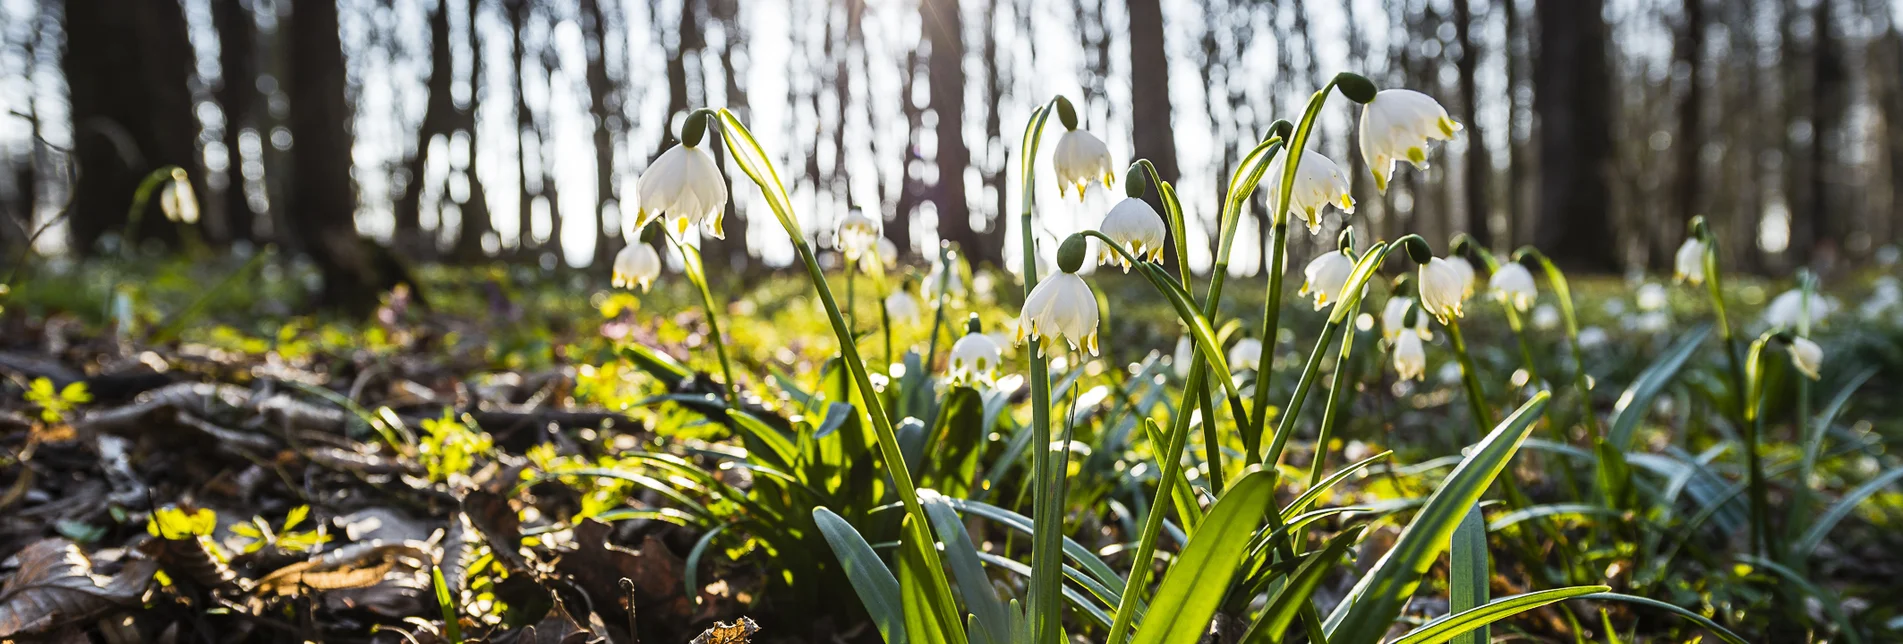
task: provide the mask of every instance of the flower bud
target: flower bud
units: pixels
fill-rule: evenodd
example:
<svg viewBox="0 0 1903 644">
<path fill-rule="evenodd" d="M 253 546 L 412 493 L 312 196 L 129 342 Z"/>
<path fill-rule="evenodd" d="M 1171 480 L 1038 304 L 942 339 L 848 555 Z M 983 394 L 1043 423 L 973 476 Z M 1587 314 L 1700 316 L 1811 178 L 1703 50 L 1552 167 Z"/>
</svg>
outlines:
<svg viewBox="0 0 1903 644">
<path fill-rule="evenodd" d="M 973 334 L 982 333 L 982 324 L 979 315 L 971 312 L 968 316 L 966 323 L 966 329 L 968 334 Z"/>
<path fill-rule="evenodd" d="M 1148 182 L 1146 174 L 1143 170 L 1143 163 L 1140 161 L 1130 166 L 1125 177 L 1125 188 L 1126 196 L 1132 199 L 1143 199 L 1148 188 Z"/>
<path fill-rule="evenodd" d="M 1378 92 L 1376 86 L 1368 79 L 1362 76 L 1347 72 L 1340 72 L 1334 79 L 1336 87 L 1340 90 L 1343 95 L 1360 104 L 1366 104 L 1373 101 Z"/>
<path fill-rule="evenodd" d="M 1076 130 L 1078 126 L 1078 119 L 1075 110 L 1071 103 L 1067 98 L 1060 95 L 1055 100 L 1057 112 L 1060 120 L 1067 130 Z"/>
<path fill-rule="evenodd" d="M 1059 269 L 1065 273 L 1076 273 L 1081 267 L 1087 256 L 1088 244 L 1087 238 L 1081 234 L 1073 234 L 1064 241 L 1059 247 L 1057 257 Z"/>
<path fill-rule="evenodd" d="M 694 147 L 700 144 L 715 115 L 712 110 L 701 108 L 690 113 L 683 125 L 681 141 L 685 146 Z"/>
</svg>

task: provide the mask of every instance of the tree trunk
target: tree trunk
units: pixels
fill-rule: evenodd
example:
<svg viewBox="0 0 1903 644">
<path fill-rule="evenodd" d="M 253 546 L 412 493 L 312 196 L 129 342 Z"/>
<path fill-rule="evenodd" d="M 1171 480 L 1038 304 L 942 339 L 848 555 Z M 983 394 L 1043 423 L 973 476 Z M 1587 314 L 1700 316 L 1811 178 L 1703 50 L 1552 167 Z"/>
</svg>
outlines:
<svg viewBox="0 0 1903 644">
<path fill-rule="evenodd" d="M 517 221 L 518 229 L 515 253 L 527 257 L 537 245 L 534 240 L 532 205 L 534 195 L 530 191 L 527 166 L 527 145 L 533 134 L 532 116 L 527 101 L 525 66 L 525 32 L 530 10 L 530 0 L 504 0 L 512 35 L 511 52 L 511 71 L 515 92 L 515 124 L 513 136 L 517 152 Z M 538 156 L 546 163 L 545 151 L 537 149 Z"/>
<path fill-rule="evenodd" d="M 1835 33 L 1833 0 L 1818 0 L 1815 11 L 1815 37 L 1811 78 L 1812 130 L 1810 144 L 1811 161 L 1808 165 L 1809 203 L 1793 209 L 1793 242 L 1793 249 L 1817 270 L 1828 271 L 1837 260 L 1847 230 L 1843 205 L 1832 194 L 1831 178 L 1839 175 L 1833 151 L 1841 146 L 1842 123 L 1849 103 L 1847 66 Z"/>
<path fill-rule="evenodd" d="M 1502 0 L 1501 7 L 1505 15 L 1504 51 L 1505 55 L 1508 116 L 1507 123 L 1507 144 L 1508 158 L 1506 184 L 1506 227 L 1502 234 L 1507 246 L 1516 247 L 1529 237 L 1524 233 L 1524 191 L 1525 173 L 1532 160 L 1524 155 L 1525 147 L 1520 143 L 1527 138 L 1522 127 L 1520 89 L 1524 80 L 1521 70 L 1522 55 L 1517 45 L 1522 30 L 1517 0 Z"/>
<path fill-rule="evenodd" d="M 406 180 L 403 191 L 393 206 L 394 229 L 392 239 L 395 248 L 406 254 L 425 257 L 434 256 L 437 249 L 434 235 L 426 235 L 421 226 L 421 202 L 425 187 L 428 149 L 437 137 L 447 137 L 454 128 L 457 118 L 451 90 L 453 73 L 447 0 L 439 0 L 428 16 L 430 35 L 430 75 L 426 83 L 427 95 L 424 114 L 418 129 L 413 149 L 404 161 Z"/>
<path fill-rule="evenodd" d="M 1703 184 L 1700 157 L 1703 146 L 1702 118 L 1703 100 L 1702 66 L 1706 29 L 1705 0 L 1684 0 L 1681 30 L 1674 48 L 1675 66 L 1685 70 L 1685 82 L 1678 107 L 1678 135 L 1674 143 L 1677 154 L 1677 171 L 1674 207 L 1681 223 L 1687 223 L 1700 212 L 1699 195 Z M 1661 244 L 1654 243 L 1652 266 L 1657 269 L 1669 264 L 1671 250 L 1665 250 L 1665 255 L 1660 254 Z"/>
<path fill-rule="evenodd" d="M 1610 211 L 1610 175 L 1612 169 L 1610 83 L 1602 0 L 1535 3 L 1541 44 L 1535 65 L 1535 109 L 1539 119 L 1540 174 L 1538 245 L 1557 263 L 1571 270 L 1613 272 L 1621 268 Z"/>
<path fill-rule="evenodd" d="M 963 138 L 965 87 L 965 76 L 962 65 L 965 51 L 962 35 L 962 20 L 960 0 L 924 0 L 924 35 L 931 47 L 928 63 L 931 108 L 937 116 L 935 159 L 939 174 L 931 192 L 937 211 L 939 238 L 955 243 L 967 259 L 975 264 L 1003 265 L 1002 247 L 990 247 L 982 242 L 971 221 L 964 181 L 965 170 L 970 164 L 970 152 Z"/>
<path fill-rule="evenodd" d="M 185 20 L 179 3 L 144 0 L 66 0 L 64 10 L 66 45 L 61 62 L 68 87 L 75 156 L 80 169 L 69 218 L 70 248 L 88 254 L 102 234 L 125 230 L 135 190 L 146 175 L 167 164 L 186 168 L 198 194 L 206 194 L 196 141 L 199 129 L 188 84 L 196 62 L 187 37 Z M 180 239 L 179 227 L 166 219 L 152 197 L 126 242 L 152 238 L 174 243 Z"/>
<path fill-rule="evenodd" d="M 1477 42 L 1470 35 L 1473 19 L 1469 0 L 1454 0 L 1455 35 L 1461 51 L 1457 63 L 1459 88 L 1462 99 L 1464 135 L 1467 145 L 1464 157 L 1466 169 L 1463 186 L 1467 212 L 1466 231 L 1481 247 L 1494 248 L 1494 242 L 1488 186 L 1492 175 L 1492 167 L 1486 142 L 1477 114 L 1476 66 L 1479 54 Z"/>
<path fill-rule="evenodd" d="M 602 0 L 580 0 L 583 31 L 588 35 L 586 83 L 590 98 L 590 112 L 596 169 L 596 198 L 595 213 L 597 236 L 593 265 L 598 270 L 611 266 L 613 258 L 626 244 L 618 223 L 611 226 L 607 215 L 610 205 L 619 207 L 614 178 L 615 164 L 614 138 L 621 125 L 621 106 L 618 88 L 609 76 L 607 62 L 609 37 L 607 19 L 618 7 L 609 0 L 608 11 L 603 11 Z"/>
<path fill-rule="evenodd" d="M 901 158 L 899 177 L 899 192 L 892 219 L 885 224 L 885 234 L 900 250 L 901 255 L 911 254 L 913 246 L 911 228 L 916 209 L 923 200 L 924 189 L 911 170 L 913 164 L 921 161 L 917 153 L 918 135 L 922 128 L 922 110 L 909 98 L 901 101 L 901 110 L 906 119 L 907 138 L 904 145 L 899 148 Z M 900 96 L 912 97 L 917 80 L 918 54 L 915 49 L 906 55 Z"/>
<path fill-rule="evenodd" d="M 469 193 L 468 198 L 459 204 L 460 226 L 455 252 L 456 260 L 467 263 L 479 263 L 486 259 L 485 240 L 493 235 L 494 227 L 484 188 L 479 175 L 479 129 L 477 121 L 484 87 L 484 75 L 482 51 L 476 33 L 481 0 L 467 0 L 469 32 L 467 46 L 471 53 L 470 74 L 470 97 L 466 107 L 455 112 L 457 128 L 463 130 L 467 164 L 461 171 L 466 176 Z"/>
<path fill-rule="evenodd" d="M 718 57 L 724 83 L 726 106 L 744 122 L 750 122 L 745 91 L 739 77 L 744 71 L 736 65 L 736 57 L 744 59 L 746 38 L 744 21 L 739 16 L 739 0 L 709 0 L 710 19 L 719 23 L 724 33 Z M 703 257 L 722 262 L 735 271 L 744 269 L 750 257 L 747 235 L 748 222 L 738 214 L 738 199 L 730 199 L 723 214 L 726 239 L 702 238 Z M 730 195 L 735 194 L 733 173 L 722 173 Z M 714 147 L 724 168 L 727 153 L 724 144 Z M 846 107 L 842 89 L 841 110 Z M 836 157 L 843 159 L 847 156 L 843 152 Z M 857 0 L 853 0 L 852 4 L 863 5 Z"/>
<path fill-rule="evenodd" d="M 255 129 L 251 112 L 255 103 L 257 70 L 254 17 L 241 0 L 215 0 L 211 9 L 220 45 L 221 84 L 216 95 L 224 115 L 223 141 L 228 159 L 222 211 L 219 217 L 223 230 L 219 237 L 225 241 L 251 240 L 257 215 L 246 192 L 247 180 L 243 172 L 244 161 L 241 151 L 240 138 L 244 129 Z"/>
<path fill-rule="evenodd" d="M 340 41 L 338 9 L 335 0 L 298 0 L 293 3 L 290 23 L 289 126 L 293 141 L 289 156 L 293 169 L 286 221 L 290 235 L 321 271 L 323 284 L 317 303 L 356 315 L 367 314 L 377 306 L 380 292 L 390 285 L 398 273 L 392 253 L 362 239 L 355 230 L 356 188 L 351 179 L 352 150 L 351 111 L 346 94 L 346 70 Z"/>
<path fill-rule="evenodd" d="M 1130 23 L 1130 40 L 1132 108 L 1132 135 L 1136 157 L 1150 159 L 1162 180 L 1175 183 L 1180 172 L 1176 155 L 1169 88 L 1169 65 L 1163 29 L 1163 18 L 1159 0 L 1128 0 L 1127 7 Z M 1177 242 L 1171 234 L 1166 246 L 1165 263 L 1174 270 Z M 1159 213 L 1163 213 L 1162 203 L 1158 197 L 1158 187 L 1152 186 L 1145 198 Z"/>
</svg>

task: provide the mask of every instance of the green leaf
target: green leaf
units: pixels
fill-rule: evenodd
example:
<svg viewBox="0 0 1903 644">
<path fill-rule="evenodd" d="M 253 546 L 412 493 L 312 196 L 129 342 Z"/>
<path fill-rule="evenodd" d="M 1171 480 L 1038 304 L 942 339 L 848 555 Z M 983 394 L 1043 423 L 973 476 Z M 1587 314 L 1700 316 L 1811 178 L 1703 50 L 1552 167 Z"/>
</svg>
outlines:
<svg viewBox="0 0 1903 644">
<path fill-rule="evenodd" d="M 1508 527 L 1527 520 L 1563 516 L 1618 516 L 1622 513 L 1597 505 L 1596 504 L 1547 504 L 1531 506 L 1505 513 L 1487 524 L 1488 532 L 1498 532 Z"/>
<path fill-rule="evenodd" d="M 1330 475 L 1299 496 L 1282 510 L 1283 521 L 1287 523 L 1300 514 L 1324 492 L 1348 477 L 1374 463 L 1393 454 L 1390 449 L 1351 464 Z"/>
<path fill-rule="evenodd" d="M 1490 565 L 1487 542 L 1487 528 L 1481 507 L 1476 503 L 1464 516 L 1453 534 L 1450 553 L 1449 610 L 1456 614 L 1478 608 L 1487 602 L 1489 595 Z M 1481 622 L 1473 628 L 1452 637 L 1459 644 L 1485 644 L 1491 640 L 1486 622 Z M 1604 586 L 1597 590 L 1608 590 Z"/>
<path fill-rule="evenodd" d="M 1357 541 L 1366 529 L 1366 525 L 1354 527 L 1336 537 L 1319 553 L 1311 556 L 1294 572 L 1242 638 L 1243 644 L 1267 644 L 1280 641 L 1325 576 L 1339 563 L 1347 548 Z"/>
<path fill-rule="evenodd" d="M 642 345 L 632 343 L 622 347 L 620 351 L 622 357 L 633 363 L 637 367 L 660 380 L 669 391 L 675 389 L 680 382 L 692 374 L 690 370 L 671 357 Z"/>
<path fill-rule="evenodd" d="M 289 511 L 283 524 L 282 531 L 289 532 L 302 523 L 307 517 L 310 510 L 310 505 L 300 505 Z"/>
<path fill-rule="evenodd" d="M 700 562 L 717 537 L 727 529 L 732 524 L 722 524 L 704 533 L 697 541 L 689 553 L 685 561 L 684 582 L 684 588 L 686 595 L 697 608 L 701 603 L 699 577 Z"/>
<path fill-rule="evenodd" d="M 1861 639 L 1842 607 L 1842 601 L 1835 595 L 1821 589 L 1796 571 L 1770 560 L 1750 555 L 1743 555 L 1738 558 L 1748 564 L 1769 570 L 1806 594 L 1816 599 L 1826 613 L 1835 621 L 1842 636 L 1853 644 L 1861 644 Z"/>
<path fill-rule="evenodd" d="M 1633 434 L 1639 422 L 1652 409 L 1654 400 L 1676 376 L 1689 358 L 1710 334 L 1712 328 L 1710 324 L 1704 324 L 1684 334 L 1637 377 L 1618 399 L 1610 422 L 1609 439 L 1613 446 L 1620 450 L 1630 449 Z"/>
<path fill-rule="evenodd" d="M 1122 588 L 1126 581 L 1089 549 L 1066 536 L 1063 541 L 1063 553 L 1100 582 L 1111 588 Z M 1029 518 L 1017 513 L 981 502 L 951 497 L 943 498 L 961 512 L 978 515 L 997 522 L 1027 535 L 1033 534 L 1033 522 Z"/>
<path fill-rule="evenodd" d="M 956 613 L 942 612 L 932 589 L 933 583 L 930 566 L 937 566 L 936 561 L 925 561 L 921 548 L 899 547 L 896 552 L 898 563 L 898 576 L 904 623 L 909 641 L 922 644 L 965 644 L 964 625 Z M 923 526 L 908 526 L 907 539 L 929 534 Z M 909 524 L 909 516 L 901 521 Z"/>
<path fill-rule="evenodd" d="M 1207 515 L 1202 525 L 1168 570 L 1134 638 L 1135 644 L 1192 644 L 1199 641 L 1238 571 L 1238 566 L 1265 513 L 1272 507 L 1277 476 L 1272 472 L 1252 467 L 1233 483 Z"/>
<path fill-rule="evenodd" d="M 1009 616 L 983 569 L 979 553 L 955 511 L 942 495 L 931 489 L 920 489 L 920 501 L 944 545 L 942 549 L 968 611 L 973 615 L 968 630 L 972 643 L 1008 644 L 1011 632 Z"/>
<path fill-rule="evenodd" d="M 1610 592 L 1600 592 L 1579 597 L 1583 599 L 1602 601 L 1615 601 L 1640 605 L 1666 610 L 1695 623 L 1712 633 L 1728 644 L 1748 644 L 1743 638 L 1703 616 L 1676 605 L 1648 598 Z"/>
<path fill-rule="evenodd" d="M 1607 586 L 1577 586 L 1522 594 L 1498 599 L 1485 604 L 1439 617 L 1389 644 L 1438 644 L 1477 634 L 1484 634 L 1488 624 L 1534 609 L 1569 599 L 1588 596 L 1608 590 Z"/>
<path fill-rule="evenodd" d="M 1839 522 L 1850 514 L 1863 500 L 1903 478 L 1903 465 L 1886 471 L 1848 493 L 1821 515 L 1803 535 L 1793 549 L 1792 554 L 1798 557 L 1808 557 L 1821 543 L 1827 535 Z"/>
<path fill-rule="evenodd" d="M 444 637 L 447 641 L 459 644 L 464 641 L 461 630 L 458 615 L 458 611 L 452 599 L 452 592 L 445 580 L 440 567 L 432 566 L 432 580 L 435 598 L 438 604 L 441 617 L 444 622 Z"/>
<path fill-rule="evenodd" d="M 899 582 L 858 532 L 842 518 L 827 508 L 819 507 L 813 510 L 813 517 L 822 534 L 835 554 L 859 598 L 887 644 L 904 644 L 907 640 L 906 624 Z"/>
<path fill-rule="evenodd" d="M 1180 467 L 1169 488 L 1169 493 L 1179 522 L 1187 533 L 1193 534 L 1202 521 L 1204 513 L 1186 477 Z M 1162 429 L 1153 418 L 1144 418 L 1144 424 L 1147 436 L 1153 447 L 1153 453 L 1160 453 L 1166 451 L 1167 439 Z M 1163 472 L 1162 463 L 1157 463 L 1158 472 Z"/>
<path fill-rule="evenodd" d="M 790 469 L 797 460 L 798 450 L 791 438 L 752 414 L 741 410 L 727 409 L 726 414 L 734 422 L 733 426 L 739 431 L 749 451 L 758 453 L 767 460 L 769 465 L 782 469 Z"/>
<path fill-rule="evenodd" d="M 1396 543 L 1346 596 L 1325 622 L 1331 644 L 1374 644 L 1392 624 L 1432 564 L 1447 547 L 1456 526 L 1508 464 L 1550 398 L 1550 392 L 1542 391 L 1535 395 L 1484 438 L 1444 481 L 1404 530 Z"/>
</svg>

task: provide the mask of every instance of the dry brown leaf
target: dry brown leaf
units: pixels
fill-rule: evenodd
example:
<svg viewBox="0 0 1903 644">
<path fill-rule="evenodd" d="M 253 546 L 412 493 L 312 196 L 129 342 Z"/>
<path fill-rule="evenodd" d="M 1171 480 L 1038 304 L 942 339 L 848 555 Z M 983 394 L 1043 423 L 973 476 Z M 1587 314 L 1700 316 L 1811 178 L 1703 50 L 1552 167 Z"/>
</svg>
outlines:
<svg viewBox="0 0 1903 644">
<path fill-rule="evenodd" d="M 608 623 L 625 623 L 629 615 L 628 599 L 619 582 L 624 578 L 631 581 L 643 630 L 666 624 L 686 624 L 692 619 L 693 605 L 683 591 L 685 563 L 651 535 L 643 542 L 641 550 L 628 550 L 607 542 L 611 525 L 589 518 L 574 528 L 576 549 L 565 553 L 556 564 L 557 571 L 571 576 L 577 587 L 587 594 L 596 612 Z"/>
<path fill-rule="evenodd" d="M 294 595 L 305 589 L 320 591 L 367 587 L 377 584 L 400 563 L 413 569 L 429 559 L 428 555 L 417 547 L 405 544 L 371 544 L 341 549 L 308 561 L 291 564 L 271 573 L 258 581 L 257 588 L 260 594 Z M 413 563 L 401 562 L 404 558 L 412 559 Z"/>
<path fill-rule="evenodd" d="M 142 559 L 129 562 L 117 575 L 107 578 L 91 574 L 92 563 L 73 542 L 63 539 L 46 539 L 30 545 L 14 557 L 20 567 L 0 593 L 0 638 L 47 633 L 60 627 L 96 617 L 118 607 L 133 604 L 141 598 L 157 569 L 156 562 Z"/>
<path fill-rule="evenodd" d="M 691 641 L 690 644 L 749 644 L 752 635 L 761 629 L 749 618 L 743 616 L 731 625 L 722 622 L 718 622 Z"/>
</svg>

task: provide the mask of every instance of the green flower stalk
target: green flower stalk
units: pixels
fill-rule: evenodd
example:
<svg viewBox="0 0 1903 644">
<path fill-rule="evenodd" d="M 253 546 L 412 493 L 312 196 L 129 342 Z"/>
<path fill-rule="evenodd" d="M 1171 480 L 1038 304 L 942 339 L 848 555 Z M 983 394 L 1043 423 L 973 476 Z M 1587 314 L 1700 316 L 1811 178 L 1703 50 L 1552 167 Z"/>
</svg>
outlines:
<svg viewBox="0 0 1903 644">
<path fill-rule="evenodd" d="M 1307 156 L 1306 146 L 1320 112 L 1328 97 L 1338 88 L 1351 100 L 1363 104 L 1372 101 L 1377 93 L 1373 84 L 1363 77 L 1345 72 L 1335 76 L 1319 91 L 1313 95 L 1287 146 L 1292 152 L 1286 156 L 1275 206 L 1271 211 L 1271 219 L 1269 255 L 1265 268 L 1268 274 L 1260 334 L 1265 344 L 1263 362 L 1272 367 L 1274 346 L 1279 330 L 1280 306 L 1287 263 L 1288 216 L 1295 191 L 1299 168 Z M 1257 459 L 1255 449 L 1261 442 L 1273 376 L 1273 368 L 1258 371 L 1252 407 L 1248 416 L 1252 421 L 1244 430 L 1244 443 L 1250 446 L 1250 463 L 1267 462 L 1271 459 Z M 1228 246 L 1226 242 L 1221 248 L 1226 253 Z M 1219 280 L 1223 271 L 1215 273 Z M 1232 183 L 1231 192 L 1237 191 Z"/>
<path fill-rule="evenodd" d="M 1055 459 L 1051 453 L 1051 420 L 1048 365 L 1038 345 L 1043 340 L 1032 340 L 1033 347 L 1026 351 L 1029 367 L 1033 408 L 1032 435 L 1033 538 L 1032 567 L 1028 604 L 1029 641 L 1036 644 L 1055 644 L 1061 640 L 1062 530 L 1065 490 L 1064 476 L 1068 450 L 1061 450 Z M 1020 149 L 1020 167 L 1022 202 L 1020 216 L 1022 268 L 1027 298 L 1037 285 L 1037 255 L 1034 224 L 1036 159 L 1045 127 L 1053 111 L 1061 112 L 1060 119 L 1069 131 L 1076 131 L 1076 116 L 1068 99 L 1059 95 L 1033 112 L 1027 126 Z"/>
<path fill-rule="evenodd" d="M 1592 405 L 1590 384 L 1585 369 L 1584 353 L 1579 338 L 1579 326 L 1568 282 L 1563 272 L 1548 258 L 1533 246 L 1524 246 L 1514 252 L 1513 261 L 1520 263 L 1537 263 L 1543 270 L 1558 303 L 1564 325 L 1564 329 L 1575 368 L 1572 375 L 1581 410 L 1582 418 L 1596 441 L 1602 434 L 1598 419 Z"/>
<path fill-rule="evenodd" d="M 668 240 L 683 256 L 684 271 L 690 280 L 697 288 L 708 323 L 710 343 L 714 348 L 720 365 L 723 381 L 723 390 L 729 407 L 739 410 L 738 383 L 734 379 L 727 350 L 722 335 L 719 314 L 708 284 L 700 252 L 697 248 L 684 242 L 670 232 Z"/>
<path fill-rule="evenodd" d="M 964 643 L 964 630 L 952 626 L 965 623 L 958 610 L 925 514 L 889 415 L 871 383 L 869 373 L 857 349 L 853 337 L 811 246 L 806 242 L 793 211 L 788 194 L 768 156 L 741 121 L 726 109 L 700 109 L 689 116 L 688 128 L 704 129 L 717 119 L 721 135 L 734 161 L 762 192 L 768 205 L 785 231 L 818 294 L 840 345 L 843 360 L 857 389 L 879 445 L 880 453 L 906 515 L 903 524 L 902 555 L 919 563 L 915 571 L 924 577 L 919 584 L 921 619 L 940 626 L 953 644 Z"/>
<path fill-rule="evenodd" d="M 1823 352 L 1818 345 L 1796 332 L 1782 329 L 1774 329 L 1763 334 L 1752 343 L 1745 367 L 1747 393 L 1743 408 L 1747 447 L 1748 481 L 1752 519 L 1752 541 L 1754 554 L 1778 560 L 1783 559 L 1780 540 L 1769 526 L 1768 486 L 1760 448 L 1764 432 L 1763 403 L 1766 396 L 1765 387 L 1766 351 L 1774 342 L 1786 346 L 1793 368 L 1801 373 L 1800 384 L 1819 378 Z"/>
</svg>

